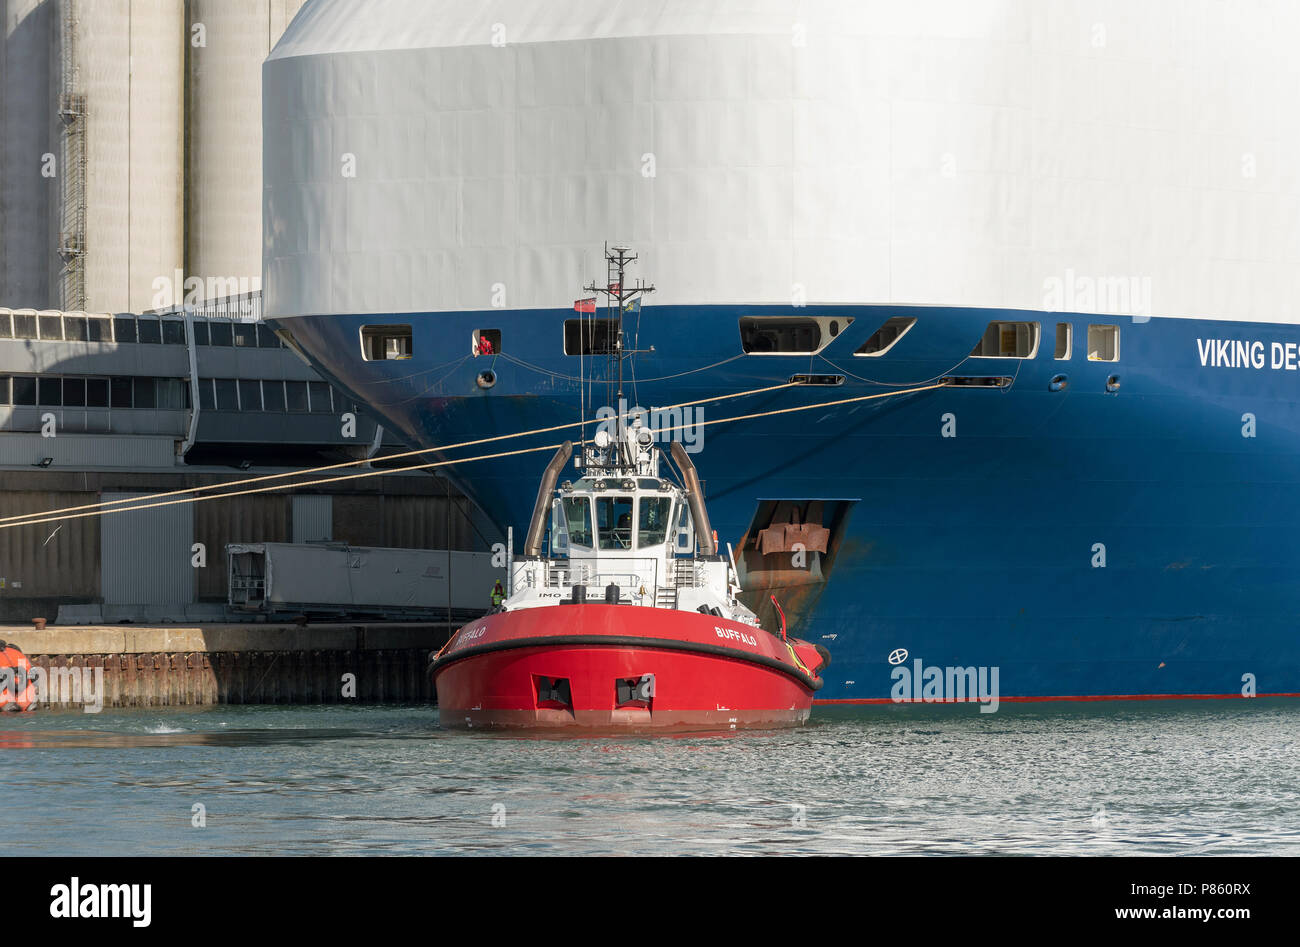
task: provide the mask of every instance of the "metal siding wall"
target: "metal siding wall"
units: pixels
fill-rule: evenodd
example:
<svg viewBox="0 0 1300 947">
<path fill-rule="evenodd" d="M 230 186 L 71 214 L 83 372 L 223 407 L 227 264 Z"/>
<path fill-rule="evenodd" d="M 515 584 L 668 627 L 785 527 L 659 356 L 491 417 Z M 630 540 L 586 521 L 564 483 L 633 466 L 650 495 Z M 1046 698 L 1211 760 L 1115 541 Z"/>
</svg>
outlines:
<svg viewBox="0 0 1300 947">
<path fill-rule="evenodd" d="M 281 495 L 259 496 L 255 495 L 196 504 L 194 508 L 196 540 L 205 544 L 207 552 L 207 568 L 198 571 L 198 593 L 201 598 L 225 600 L 227 595 L 227 564 L 224 547 L 229 543 L 248 542 L 289 542 L 289 498 Z"/>
<path fill-rule="evenodd" d="M 191 565 L 191 549 L 194 534 L 193 507 L 187 504 L 106 515 L 101 520 L 101 572 L 105 605 L 172 604 L 194 602 L 195 572 Z M 108 501 L 142 495 L 138 494 L 104 492 L 101 499 Z"/>
<path fill-rule="evenodd" d="M 44 457 L 52 457 L 55 467 L 78 469 L 86 467 L 141 469 L 154 468 L 175 468 L 175 439 L 170 436 L 82 436 L 62 433 L 52 438 L 46 438 L 37 433 L 7 433 L 0 440 L 0 464 L 20 466 L 37 463 Z M 41 408 L 29 410 L 34 414 L 52 412 L 57 416 L 70 409 Z"/>
<path fill-rule="evenodd" d="M 331 496 L 304 495 L 292 497 L 292 524 L 293 542 L 298 543 L 319 541 L 332 539 L 333 524 L 332 513 L 333 500 Z"/>
<path fill-rule="evenodd" d="M 453 495 L 450 500 L 451 508 L 448 516 L 448 500 L 440 496 L 384 496 L 382 509 L 383 529 L 382 545 L 395 548 L 434 549 L 473 549 L 473 531 L 467 516 L 468 500 Z"/>
<path fill-rule="evenodd" d="M 46 596 L 98 598 L 100 590 L 99 572 L 100 520 L 95 516 L 80 519 L 0 530 L 0 575 L 5 581 L 5 588 L 0 590 L 0 598 L 25 598 Z M 0 491 L 0 518 L 92 503 L 99 498 L 93 493 L 72 492 Z M 22 583 L 20 588 L 14 588 L 15 581 Z"/>
</svg>

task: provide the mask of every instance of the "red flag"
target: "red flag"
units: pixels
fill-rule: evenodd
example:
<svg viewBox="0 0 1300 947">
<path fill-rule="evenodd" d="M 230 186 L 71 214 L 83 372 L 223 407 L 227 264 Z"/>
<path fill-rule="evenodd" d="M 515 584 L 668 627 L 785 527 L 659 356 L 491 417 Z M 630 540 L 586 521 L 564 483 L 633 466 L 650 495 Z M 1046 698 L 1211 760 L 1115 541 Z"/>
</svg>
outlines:
<svg viewBox="0 0 1300 947">
<path fill-rule="evenodd" d="M 581 313 L 589 313 L 594 314 L 596 310 L 596 297 L 586 299 L 578 300 L 574 302 L 574 311 Z"/>
<path fill-rule="evenodd" d="M 609 291 L 616 294 L 620 292 L 621 287 L 619 282 L 612 282 L 609 287 Z"/>
</svg>

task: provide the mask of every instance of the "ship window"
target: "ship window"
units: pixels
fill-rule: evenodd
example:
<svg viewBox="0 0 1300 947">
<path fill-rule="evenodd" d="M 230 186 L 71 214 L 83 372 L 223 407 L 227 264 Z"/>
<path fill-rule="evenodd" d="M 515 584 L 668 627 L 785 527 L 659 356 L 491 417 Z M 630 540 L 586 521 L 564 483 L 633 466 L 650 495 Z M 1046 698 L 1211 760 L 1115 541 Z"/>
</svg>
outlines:
<svg viewBox="0 0 1300 947">
<path fill-rule="evenodd" d="M 201 409 L 206 410 L 214 410 L 216 406 L 214 390 L 214 383 L 212 379 L 199 379 L 199 401 Z"/>
<path fill-rule="evenodd" d="M 238 389 L 236 381 L 232 379 L 215 379 L 216 399 L 216 410 L 231 411 L 238 411 L 237 395 Z"/>
<path fill-rule="evenodd" d="M 1004 322 L 996 321 L 989 324 L 981 340 L 971 352 L 971 357 L 1010 358 L 1032 359 L 1037 353 L 1039 335 L 1039 324 L 1024 322 Z"/>
<path fill-rule="evenodd" d="M 592 525 L 589 499 L 584 496 L 571 496 L 562 498 L 562 504 L 567 525 L 569 542 L 571 546 L 579 546 L 587 548 L 592 547 Z"/>
<path fill-rule="evenodd" d="M 287 406 L 288 411 L 298 413 L 304 413 L 308 411 L 308 399 L 306 382 L 289 380 L 285 382 Z"/>
<path fill-rule="evenodd" d="M 233 333 L 233 342 L 235 347 L 257 347 L 257 334 L 255 325 L 248 323 L 236 323 L 232 325 Z"/>
<path fill-rule="evenodd" d="M 143 344 L 160 344 L 162 340 L 160 324 L 158 320 L 142 318 L 138 320 L 138 341 Z"/>
<path fill-rule="evenodd" d="M 65 406 L 74 407 L 84 407 L 86 403 L 86 383 L 84 379 L 74 378 L 64 378 L 63 383 L 63 400 Z"/>
<path fill-rule="evenodd" d="M 501 353 L 501 331 L 497 329 L 477 329 L 472 332 L 471 343 L 471 355 L 492 355 Z"/>
<path fill-rule="evenodd" d="M 260 323 L 256 325 L 257 345 L 261 348 L 278 348 L 282 347 L 282 343 L 280 339 L 270 327 Z"/>
<path fill-rule="evenodd" d="M 377 326 L 366 326 L 361 329 L 362 352 L 364 360 L 390 360 L 409 359 L 412 355 L 412 330 L 410 325 L 381 325 Z"/>
<path fill-rule="evenodd" d="M 64 330 L 65 338 L 70 341 L 86 341 L 88 333 L 88 321 L 86 317 L 64 316 Z"/>
<path fill-rule="evenodd" d="M 310 398 L 310 409 L 312 413 L 331 413 L 330 388 L 326 383 L 313 381 L 308 383 Z"/>
<path fill-rule="evenodd" d="M 188 385 L 183 379 L 171 378 L 158 378 L 157 383 L 157 408 L 164 410 L 183 410 L 189 407 L 189 390 Z M 65 384 L 65 400 L 66 398 L 66 382 Z"/>
<path fill-rule="evenodd" d="M 108 380 L 104 378 L 92 378 L 86 380 L 86 406 L 94 408 L 106 408 L 109 404 L 109 391 Z"/>
<path fill-rule="evenodd" d="M 40 338 L 43 340 L 63 340 L 62 318 L 57 315 L 41 315 L 39 318 L 39 324 Z"/>
<path fill-rule="evenodd" d="M 177 344 L 182 345 L 186 343 L 184 322 L 177 320 L 165 320 L 161 322 L 162 340 L 163 344 Z"/>
<path fill-rule="evenodd" d="M 62 406 L 62 378 L 43 377 L 38 379 L 39 393 L 39 404 L 43 406 Z"/>
<path fill-rule="evenodd" d="M 1054 358 L 1058 360 L 1069 360 L 1072 356 L 1072 325 L 1068 323 L 1058 323 L 1056 327 L 1056 338 Z"/>
<path fill-rule="evenodd" d="M 564 325 L 564 351 L 566 355 L 600 355 L 613 353 L 617 350 L 618 330 L 618 320 L 614 319 L 567 319 Z"/>
<path fill-rule="evenodd" d="M 662 544 L 666 537 L 669 521 L 671 498 L 666 496 L 641 497 L 639 501 L 639 515 L 637 537 L 638 548 Z"/>
<path fill-rule="evenodd" d="M 633 497 L 629 496 L 603 496 L 596 498 L 597 522 L 599 533 L 599 548 L 604 549 L 631 549 Z"/>
<path fill-rule="evenodd" d="M 1114 362 L 1119 360 L 1119 327 L 1114 325 L 1088 325 L 1088 360 Z"/>
<path fill-rule="evenodd" d="M 90 317 L 87 324 L 87 340 L 94 342 L 109 342 L 113 340 L 112 327 L 112 320 L 107 318 L 100 318 Z"/>
<path fill-rule="evenodd" d="M 916 324 L 917 319 L 913 317 L 892 317 L 885 322 L 862 346 L 855 351 L 855 356 L 879 357 L 887 352 Z"/>
<path fill-rule="evenodd" d="M 209 324 L 210 340 L 212 346 L 231 346 L 233 342 L 232 328 L 230 322 L 218 321 L 214 321 Z"/>
<path fill-rule="evenodd" d="M 746 354 L 811 354 L 821 351 L 839 331 L 841 321 L 844 328 L 853 322 L 853 318 L 836 319 L 829 317 L 797 316 L 746 316 L 739 320 L 742 348 Z M 831 332 L 831 323 L 836 323 L 836 333 Z"/>
<path fill-rule="evenodd" d="M 259 380 L 240 379 L 239 384 L 239 390 L 241 410 L 246 411 L 261 411 L 263 407 L 261 397 L 261 389 Z"/>
<path fill-rule="evenodd" d="M 156 409 L 156 394 L 155 379 L 151 377 L 136 377 L 134 381 L 134 407 L 138 409 Z"/>
<path fill-rule="evenodd" d="M 37 339 L 37 333 L 36 318 L 34 314 L 14 312 L 13 317 L 13 338 L 18 339 Z"/>
<path fill-rule="evenodd" d="M 114 318 L 115 328 L 115 337 L 117 342 L 122 343 L 134 343 L 137 341 L 136 326 L 136 322 L 133 316 L 119 316 Z"/>
<path fill-rule="evenodd" d="M 197 320 L 192 323 L 194 339 L 196 345 L 208 346 L 210 344 L 209 337 L 209 324 L 205 321 Z"/>
<path fill-rule="evenodd" d="M 36 402 L 36 378 L 29 376 L 15 376 L 12 380 L 12 387 L 13 405 L 18 406 L 34 406 Z"/>
<path fill-rule="evenodd" d="M 285 394 L 283 382 L 278 380 L 263 380 L 262 385 L 265 410 L 269 412 L 285 412 Z"/>
<path fill-rule="evenodd" d="M 133 407 L 132 400 L 132 393 L 133 389 L 132 380 L 129 376 L 121 376 L 110 379 L 110 391 L 111 407 L 129 409 Z"/>
</svg>

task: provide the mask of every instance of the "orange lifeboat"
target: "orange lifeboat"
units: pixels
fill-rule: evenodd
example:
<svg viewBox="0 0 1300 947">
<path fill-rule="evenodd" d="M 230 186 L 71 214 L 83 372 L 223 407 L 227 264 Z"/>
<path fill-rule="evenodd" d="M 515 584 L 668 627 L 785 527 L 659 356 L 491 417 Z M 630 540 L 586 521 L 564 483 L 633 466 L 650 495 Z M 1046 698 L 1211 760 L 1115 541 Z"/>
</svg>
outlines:
<svg viewBox="0 0 1300 947">
<path fill-rule="evenodd" d="M 17 646 L 0 641 L 0 711 L 26 711 L 31 709 L 37 704 L 37 696 L 35 684 L 32 678 L 32 666 L 30 660 Z"/>
</svg>

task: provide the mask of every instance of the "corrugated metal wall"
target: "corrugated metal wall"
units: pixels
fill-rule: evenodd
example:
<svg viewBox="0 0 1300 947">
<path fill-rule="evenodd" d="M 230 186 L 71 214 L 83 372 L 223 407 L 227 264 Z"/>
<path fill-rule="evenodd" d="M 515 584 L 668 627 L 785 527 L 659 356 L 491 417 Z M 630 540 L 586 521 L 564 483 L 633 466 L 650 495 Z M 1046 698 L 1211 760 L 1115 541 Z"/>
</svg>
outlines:
<svg viewBox="0 0 1300 947">
<path fill-rule="evenodd" d="M 294 543 L 325 541 L 332 539 L 333 520 L 332 516 L 333 498 L 327 495 L 302 495 L 292 497 L 292 534 Z"/>
<path fill-rule="evenodd" d="M 5 579 L 0 598 L 26 598 L 48 596 L 80 596 L 91 602 L 100 595 L 100 519 L 94 516 L 80 519 L 0 530 L 0 578 Z M 29 491 L 0 491 L 0 518 L 97 502 L 99 498 L 96 493 Z"/>
<path fill-rule="evenodd" d="M 375 544 L 394 548 L 453 549 L 475 548 L 474 535 L 467 513 L 469 502 L 462 497 L 447 498 L 436 496 L 385 496 L 382 505 L 382 539 Z"/>
<path fill-rule="evenodd" d="M 106 515 L 101 522 L 101 568 L 104 605 L 181 604 L 194 602 L 195 570 L 191 563 L 191 547 L 194 540 L 193 514 L 190 504 L 177 505 Z M 109 501 L 140 495 L 104 491 L 102 500 Z"/>
<path fill-rule="evenodd" d="M 198 571 L 198 594 L 201 599 L 225 601 L 227 591 L 225 547 L 228 543 L 248 542 L 290 542 L 290 497 L 282 495 L 254 495 L 195 504 L 193 508 L 195 520 L 195 541 L 204 543 L 207 551 L 207 567 Z"/>
</svg>

